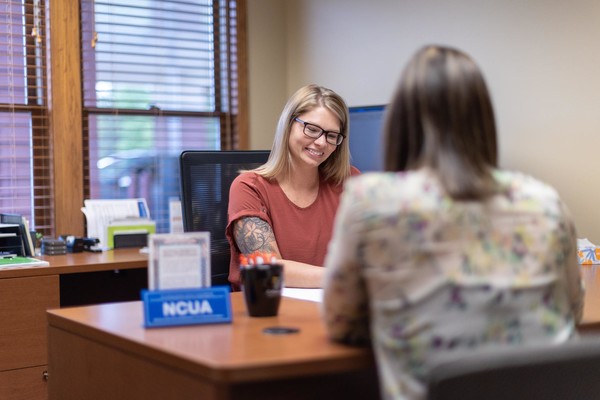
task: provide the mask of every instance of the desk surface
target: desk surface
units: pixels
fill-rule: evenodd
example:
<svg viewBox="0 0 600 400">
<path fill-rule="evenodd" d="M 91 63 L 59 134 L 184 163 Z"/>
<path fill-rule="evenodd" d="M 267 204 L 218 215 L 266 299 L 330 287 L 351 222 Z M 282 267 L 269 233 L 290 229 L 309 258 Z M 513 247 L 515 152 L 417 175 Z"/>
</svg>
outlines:
<svg viewBox="0 0 600 400">
<path fill-rule="evenodd" d="M 293 377 L 305 374 L 314 374 L 357 370 L 374 366 L 372 354 L 366 349 L 349 347 L 329 342 L 319 315 L 318 303 L 283 297 L 279 314 L 275 317 L 253 318 L 247 315 L 242 295 L 238 292 L 231 295 L 233 320 L 232 324 L 200 325 L 181 327 L 144 329 L 142 302 L 113 303 L 95 306 L 70 308 L 48 311 L 49 325 L 140 356 L 155 359 L 174 368 L 187 370 L 198 376 L 228 383 L 239 383 L 258 380 Z M 262 329 L 273 326 L 299 327 L 300 333 L 284 335 L 265 334 Z"/>
<path fill-rule="evenodd" d="M 64 274 L 79 272 L 86 272 L 101 271 L 115 269 L 147 268 L 148 262 L 148 258 L 147 254 L 141 254 L 139 248 L 126 248 L 124 249 L 112 250 L 99 253 L 83 252 L 79 253 L 69 253 L 64 255 L 46 256 L 35 257 L 49 262 L 49 266 L 33 267 L 21 267 L 17 266 L 0 268 L 0 279 L 7 278 Z"/>
<path fill-rule="evenodd" d="M 147 254 L 143 254 L 136 248 L 130 249 L 121 249 L 96 253 L 86 252 L 54 256 L 40 256 L 51 264 L 46 267 L 6 267 L 0 268 L 0 279 L 75 273 L 84 272 L 102 271 L 116 269 L 147 268 L 148 258 Z M 591 329 L 600 331 L 600 265 L 581 265 L 581 274 L 585 287 L 584 311 L 580 328 L 584 330 Z"/>
<path fill-rule="evenodd" d="M 0 279 L 5 278 L 59 274 L 100 271 L 111 269 L 122 269 L 147 268 L 148 255 L 140 253 L 138 248 L 133 249 L 122 249 L 97 253 L 86 252 L 56 256 L 45 256 L 39 257 L 51 263 L 49 267 L 28 267 L 0 268 Z M 600 330 L 600 265 L 581 265 L 581 274 L 585 287 L 584 311 L 580 328 L 584 330 L 589 329 Z"/>
</svg>

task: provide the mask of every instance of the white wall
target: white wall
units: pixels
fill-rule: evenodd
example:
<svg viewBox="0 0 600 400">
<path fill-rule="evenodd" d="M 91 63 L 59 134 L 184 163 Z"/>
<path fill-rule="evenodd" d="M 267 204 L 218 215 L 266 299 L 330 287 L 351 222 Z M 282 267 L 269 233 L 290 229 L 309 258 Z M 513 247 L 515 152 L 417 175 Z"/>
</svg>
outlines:
<svg viewBox="0 0 600 400">
<path fill-rule="evenodd" d="M 299 87 L 311 81 L 332 88 L 342 95 L 351 106 L 388 103 L 405 62 L 422 45 L 432 43 L 451 45 L 466 51 L 479 63 L 486 77 L 494 100 L 500 139 L 501 167 L 523 170 L 548 182 L 557 188 L 573 213 L 580 237 L 586 237 L 600 245 L 600 187 L 596 184 L 600 170 L 600 45 L 600 2 L 593 0 L 566 2 L 559 0 L 498 1 L 454 0 L 248 0 L 249 15 L 251 116 L 251 143 L 269 147 L 276 120 L 286 98 Z M 253 53 L 259 30 L 262 53 Z M 263 10 L 263 25 L 256 27 L 258 9 Z M 258 89 L 262 100 L 260 105 L 253 104 Z"/>
<path fill-rule="evenodd" d="M 285 1 L 277 0 L 248 0 L 247 5 L 248 29 L 248 55 L 250 148 L 258 150 L 271 148 L 275 126 L 281 111 L 289 95 L 286 89 L 287 70 L 286 65 L 286 42 Z"/>
</svg>

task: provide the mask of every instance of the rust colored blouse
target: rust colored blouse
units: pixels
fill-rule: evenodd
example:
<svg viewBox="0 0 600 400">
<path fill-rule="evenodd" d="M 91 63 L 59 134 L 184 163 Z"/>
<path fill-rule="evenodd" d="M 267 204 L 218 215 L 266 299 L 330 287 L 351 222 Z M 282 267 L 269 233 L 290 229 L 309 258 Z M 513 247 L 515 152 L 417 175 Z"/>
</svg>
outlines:
<svg viewBox="0 0 600 400">
<path fill-rule="evenodd" d="M 231 257 L 229 279 L 235 289 L 239 288 L 239 252 L 233 236 L 233 222 L 244 217 L 257 217 L 267 222 L 273 230 L 282 258 L 314 265 L 323 265 L 326 252 L 332 234 L 333 224 L 343 186 L 321 181 L 317 198 L 311 205 L 301 208 L 288 199 L 276 180 L 268 180 L 252 172 L 246 172 L 239 175 L 231 185 L 228 210 L 228 222 L 226 233 L 231 249 Z M 352 176 L 360 172 L 353 167 Z"/>
</svg>

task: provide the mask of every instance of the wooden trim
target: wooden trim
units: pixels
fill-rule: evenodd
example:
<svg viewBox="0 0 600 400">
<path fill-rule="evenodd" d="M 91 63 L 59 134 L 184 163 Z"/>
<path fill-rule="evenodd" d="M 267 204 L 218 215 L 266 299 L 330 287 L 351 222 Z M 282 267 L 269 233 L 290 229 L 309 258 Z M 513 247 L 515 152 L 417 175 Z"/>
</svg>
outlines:
<svg viewBox="0 0 600 400">
<path fill-rule="evenodd" d="M 49 103 L 50 133 L 53 139 L 54 207 L 55 235 L 70 234 L 80 236 L 84 234 L 84 217 L 80 209 L 83 205 L 83 170 L 82 115 L 79 20 L 80 22 L 79 2 L 68 0 L 53 0 L 49 8 L 49 37 L 51 41 L 49 54 L 50 76 L 50 98 Z"/>
<path fill-rule="evenodd" d="M 238 72 L 237 76 L 238 80 L 237 84 L 238 90 L 238 111 L 236 124 L 238 132 L 237 138 L 238 148 L 242 150 L 250 149 L 249 130 L 248 79 L 248 55 L 247 32 L 247 15 L 246 0 L 238 0 L 237 9 L 237 40 Z"/>
</svg>

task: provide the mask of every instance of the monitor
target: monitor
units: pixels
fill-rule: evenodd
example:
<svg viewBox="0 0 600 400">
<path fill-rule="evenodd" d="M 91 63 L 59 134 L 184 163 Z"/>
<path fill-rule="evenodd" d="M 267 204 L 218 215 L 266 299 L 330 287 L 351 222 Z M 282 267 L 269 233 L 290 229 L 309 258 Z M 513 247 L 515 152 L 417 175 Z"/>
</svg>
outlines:
<svg viewBox="0 0 600 400">
<path fill-rule="evenodd" d="M 351 156 L 351 163 L 362 172 L 379 171 L 383 171 L 382 132 L 385 108 L 385 105 L 376 105 L 372 106 L 349 107 L 350 135 L 349 145 Z"/>
</svg>

